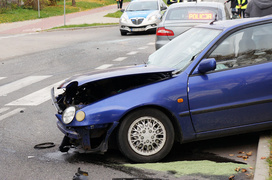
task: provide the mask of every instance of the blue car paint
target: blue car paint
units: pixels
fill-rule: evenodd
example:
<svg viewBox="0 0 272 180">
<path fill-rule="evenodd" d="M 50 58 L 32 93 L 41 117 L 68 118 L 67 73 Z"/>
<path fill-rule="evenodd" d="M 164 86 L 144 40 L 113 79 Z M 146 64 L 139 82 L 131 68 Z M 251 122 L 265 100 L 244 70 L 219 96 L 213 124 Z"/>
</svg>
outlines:
<svg viewBox="0 0 272 180">
<path fill-rule="evenodd" d="M 151 10 L 147 11 L 139 11 L 133 12 L 135 11 L 129 12 L 130 11 L 125 12 L 127 15 L 129 19 L 134 18 L 147 18 L 147 16 L 154 12 L 154 10 Z"/>
<path fill-rule="evenodd" d="M 124 76 L 129 75 L 142 74 L 146 73 L 165 72 L 170 72 L 174 71 L 174 69 L 165 67 L 166 68 L 160 67 L 147 67 L 144 65 L 139 65 L 137 66 L 127 66 L 123 67 L 113 68 L 110 70 L 101 70 L 95 71 L 81 75 L 77 75 L 70 78 L 64 81 L 58 88 L 63 88 L 65 87 L 73 81 L 77 81 L 78 82 L 78 86 L 80 86 L 89 82 L 96 81 L 103 79 L 108 79 L 108 78 Z M 141 67 L 145 67 L 146 68 L 141 68 Z"/>
<path fill-rule="evenodd" d="M 229 71 L 213 72 L 202 75 L 197 74 L 193 75 L 193 73 L 197 68 L 200 62 L 210 50 L 218 44 L 219 40 L 241 26 L 247 26 L 247 20 L 241 20 L 239 21 L 229 21 L 225 24 L 219 23 L 218 29 L 222 29 L 222 33 L 213 40 L 192 62 L 185 71 L 169 79 L 118 94 L 84 107 L 81 110 L 85 112 L 87 117 L 81 122 L 74 120 L 69 124 L 63 126 L 77 128 L 102 124 L 109 124 L 120 121 L 124 116 L 133 110 L 142 107 L 151 106 L 159 108 L 171 114 L 173 122 L 178 122 L 178 128 L 182 134 L 180 141 L 185 142 L 200 139 L 205 139 L 209 137 L 234 134 L 238 132 L 249 132 L 255 129 L 253 128 L 266 129 L 272 128 L 272 113 L 271 109 L 272 101 L 272 94 L 265 90 L 272 88 L 272 73 L 270 70 L 272 67 L 272 62 L 236 69 L 232 69 L 231 75 Z M 236 93 L 232 94 L 227 93 L 234 88 Z M 176 101 L 180 98 L 184 98 L 182 104 Z M 260 115 L 263 117 L 261 121 L 256 121 Z M 142 70 L 147 67 L 136 67 Z M 248 92 L 249 87 L 254 91 Z M 208 25 L 200 25 L 203 27 L 208 27 Z M 56 117 L 61 121 L 61 116 Z M 240 118 L 242 113 L 244 118 Z M 226 102 L 227 99 L 232 102 Z"/>
<path fill-rule="evenodd" d="M 179 121 L 179 124 L 183 124 L 179 127 L 183 127 L 182 132 L 191 131 L 185 134 L 190 134 L 190 135 L 189 139 L 194 138 L 194 134 L 191 138 L 191 134 L 193 134 L 193 128 L 189 128 L 184 125 L 187 124 L 191 124 L 190 118 L 185 119 L 184 113 L 185 114 L 189 115 L 187 96 L 186 87 L 187 89 L 187 83 L 185 80 L 182 84 L 181 79 L 186 79 L 187 76 L 184 72 L 182 75 L 160 82 L 145 86 L 132 90 L 116 95 L 112 96 L 100 101 L 85 107 L 79 110 L 86 112 L 86 118 L 81 122 L 74 120 L 69 124 L 64 126 L 73 127 L 88 126 L 100 124 L 109 124 L 113 122 L 118 121 L 123 117 L 129 112 L 138 108 L 145 106 L 150 106 L 159 107 L 170 113 L 171 112 L 175 112 L 174 116 L 176 121 Z M 181 90 L 173 92 L 169 87 L 173 86 L 175 83 L 175 91 L 178 87 Z M 178 103 L 177 100 L 179 98 L 184 98 L 184 103 Z M 184 117 L 180 118 L 183 113 Z"/>
</svg>

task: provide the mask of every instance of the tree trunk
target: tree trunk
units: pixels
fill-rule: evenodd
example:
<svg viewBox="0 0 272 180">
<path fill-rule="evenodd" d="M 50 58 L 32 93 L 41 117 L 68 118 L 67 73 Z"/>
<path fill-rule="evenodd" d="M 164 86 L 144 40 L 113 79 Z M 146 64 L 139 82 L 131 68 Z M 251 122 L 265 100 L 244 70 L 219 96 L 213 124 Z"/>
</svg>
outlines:
<svg viewBox="0 0 272 180">
<path fill-rule="evenodd" d="M 76 0 L 72 0 L 72 6 L 75 7 L 76 7 Z"/>
</svg>

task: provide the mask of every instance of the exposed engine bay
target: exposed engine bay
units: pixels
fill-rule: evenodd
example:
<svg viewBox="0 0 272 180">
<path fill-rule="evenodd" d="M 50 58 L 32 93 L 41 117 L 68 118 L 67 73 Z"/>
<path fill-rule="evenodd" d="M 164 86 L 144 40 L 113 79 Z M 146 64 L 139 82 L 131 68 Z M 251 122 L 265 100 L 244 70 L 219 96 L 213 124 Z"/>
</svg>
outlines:
<svg viewBox="0 0 272 180">
<path fill-rule="evenodd" d="M 59 107 L 62 112 L 69 106 L 74 105 L 87 105 L 105 98 L 128 90 L 136 88 L 153 83 L 167 79 L 172 77 L 172 72 L 160 72 L 158 73 L 151 73 L 131 75 L 121 76 L 104 79 L 90 82 L 79 86 L 77 81 L 73 81 L 67 85 L 64 93 L 59 95 L 56 99 Z"/>
</svg>

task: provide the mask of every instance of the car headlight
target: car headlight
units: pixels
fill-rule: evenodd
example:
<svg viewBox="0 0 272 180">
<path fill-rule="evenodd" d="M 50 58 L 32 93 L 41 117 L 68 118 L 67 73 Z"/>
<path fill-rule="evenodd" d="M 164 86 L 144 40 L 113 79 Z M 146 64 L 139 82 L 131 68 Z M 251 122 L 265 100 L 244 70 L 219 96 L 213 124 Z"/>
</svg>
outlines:
<svg viewBox="0 0 272 180">
<path fill-rule="evenodd" d="M 74 106 L 70 106 L 72 107 L 69 107 L 64 110 L 63 117 L 62 116 L 63 123 L 68 124 L 73 120 L 75 115 L 76 109 Z"/>
<path fill-rule="evenodd" d="M 129 22 L 129 18 L 128 18 L 127 14 L 123 14 L 120 19 L 120 23 L 125 23 Z"/>
<path fill-rule="evenodd" d="M 160 18 L 156 15 L 153 15 L 148 18 L 149 21 L 153 21 L 158 19 Z"/>
<path fill-rule="evenodd" d="M 121 18 L 120 21 L 122 23 L 127 23 L 128 21 L 129 20 L 125 18 Z"/>
</svg>

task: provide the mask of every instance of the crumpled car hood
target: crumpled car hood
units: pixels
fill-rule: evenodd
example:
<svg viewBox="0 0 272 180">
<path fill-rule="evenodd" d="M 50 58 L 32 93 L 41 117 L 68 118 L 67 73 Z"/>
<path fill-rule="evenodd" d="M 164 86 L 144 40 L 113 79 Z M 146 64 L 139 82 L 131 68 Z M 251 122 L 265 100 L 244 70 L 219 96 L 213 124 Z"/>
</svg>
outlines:
<svg viewBox="0 0 272 180">
<path fill-rule="evenodd" d="M 154 67 L 142 65 L 140 66 L 121 67 L 119 68 L 109 69 L 101 71 L 95 71 L 91 73 L 80 75 L 75 76 L 67 80 L 57 88 L 63 88 L 65 89 L 64 93 L 60 94 L 56 98 L 58 106 L 62 112 L 68 107 L 72 105 L 79 105 L 83 106 L 91 104 L 98 101 L 109 97 L 115 95 L 134 89 L 162 81 L 172 78 L 172 72 L 175 69 Z"/>
<path fill-rule="evenodd" d="M 75 75 L 68 79 L 58 87 L 58 89 L 63 88 L 64 88 L 69 84 L 74 81 L 78 82 L 78 86 L 94 81 L 111 78 L 123 76 L 135 75 L 140 74 L 159 73 L 169 73 L 174 71 L 175 69 L 162 67 L 150 66 L 141 65 L 139 66 L 129 66 L 114 68 L 103 70 L 94 71 L 86 74 Z"/>
</svg>

